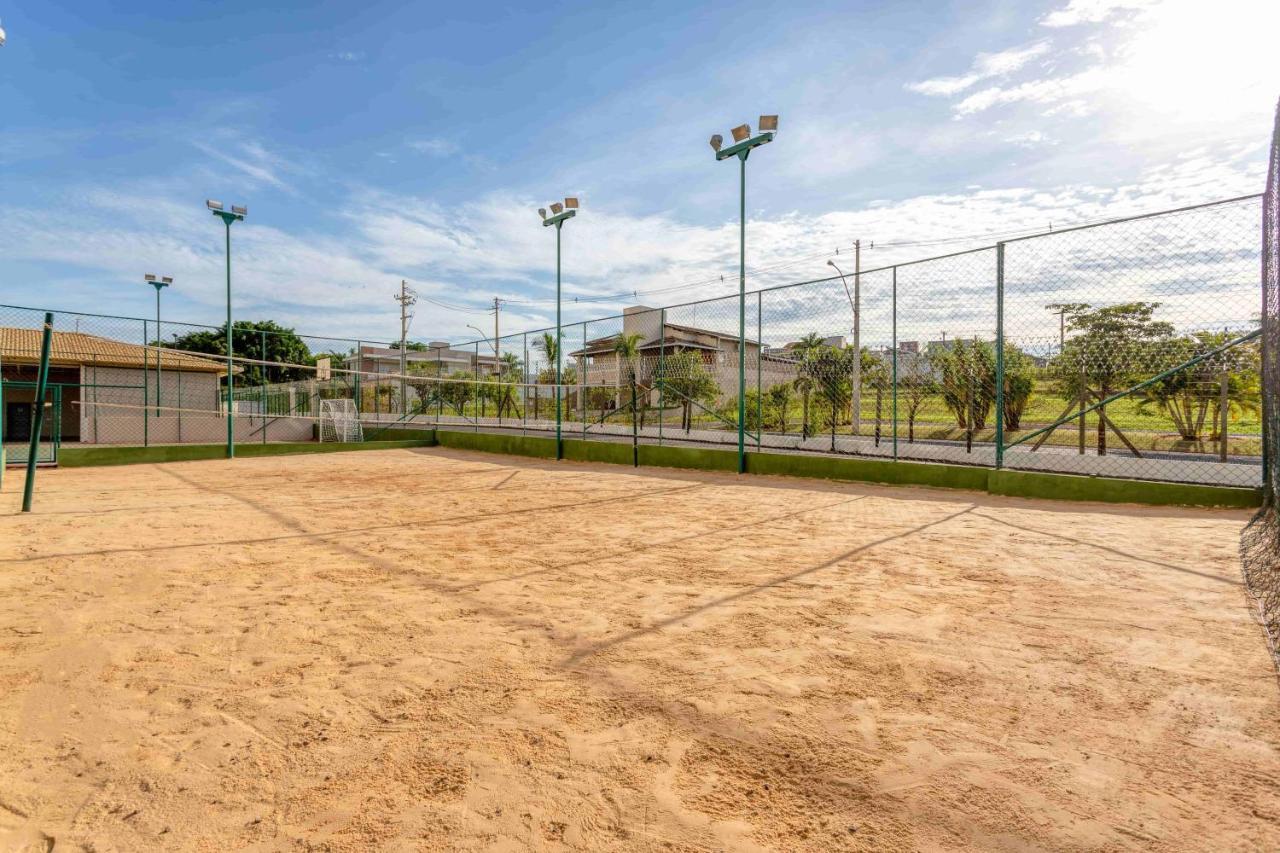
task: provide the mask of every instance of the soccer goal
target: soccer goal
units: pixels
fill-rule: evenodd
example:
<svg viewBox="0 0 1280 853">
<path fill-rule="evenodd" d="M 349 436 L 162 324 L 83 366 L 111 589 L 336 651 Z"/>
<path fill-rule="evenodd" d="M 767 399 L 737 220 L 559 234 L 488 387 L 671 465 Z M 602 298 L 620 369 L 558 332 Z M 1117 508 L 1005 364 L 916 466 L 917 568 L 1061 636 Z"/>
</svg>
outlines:
<svg viewBox="0 0 1280 853">
<path fill-rule="evenodd" d="M 362 427 L 352 399 L 329 399 L 320 401 L 319 438 L 320 442 L 359 442 L 363 440 Z"/>
</svg>

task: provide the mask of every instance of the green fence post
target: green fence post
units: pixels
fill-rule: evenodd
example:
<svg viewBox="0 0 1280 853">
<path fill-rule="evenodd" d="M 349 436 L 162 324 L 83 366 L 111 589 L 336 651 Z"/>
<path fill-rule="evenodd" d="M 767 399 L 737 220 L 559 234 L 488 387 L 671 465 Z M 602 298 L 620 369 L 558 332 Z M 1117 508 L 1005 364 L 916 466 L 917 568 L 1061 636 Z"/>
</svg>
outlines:
<svg viewBox="0 0 1280 853">
<path fill-rule="evenodd" d="M 353 387 L 353 394 L 357 416 L 358 420 L 362 413 L 361 399 L 362 397 L 361 378 L 362 364 L 362 344 L 360 340 L 357 340 L 356 355 L 355 363 L 356 369 Z"/>
<path fill-rule="evenodd" d="M 995 467 L 1000 470 L 1003 466 L 1004 440 L 1004 274 L 1005 243 L 997 242 L 996 249 L 996 377 L 995 402 Z"/>
<path fill-rule="evenodd" d="M 522 415 L 522 436 L 527 434 L 527 426 L 529 402 L 529 355 L 527 337 L 527 332 L 522 334 L 522 347 L 523 353 L 522 372 L 523 376 L 522 389 L 523 404 L 521 413 Z"/>
<path fill-rule="evenodd" d="M 143 355 L 144 359 L 143 372 L 143 387 L 144 447 L 149 446 L 149 407 L 150 403 L 149 392 L 149 375 L 148 370 L 149 364 L 148 351 L 146 347 L 148 339 L 147 331 L 148 327 L 147 321 L 143 319 Z"/>
<path fill-rule="evenodd" d="M 31 512 L 33 493 L 41 433 L 43 428 L 44 410 L 44 400 L 47 386 L 51 344 L 53 317 L 52 312 L 45 312 L 40 360 L 37 379 L 37 386 L 33 405 L 32 430 L 30 437 L 22 507 L 23 512 Z"/>
<path fill-rule="evenodd" d="M 588 414 L 587 410 L 588 386 L 588 367 L 589 359 L 587 351 L 588 322 L 583 322 L 583 348 L 581 385 L 582 389 L 581 395 L 582 399 L 579 401 L 582 421 L 582 434 L 583 440 L 587 440 L 587 426 Z"/>
<path fill-rule="evenodd" d="M 182 413 L 183 409 L 182 396 L 182 375 L 183 371 L 179 369 L 176 373 L 177 379 L 177 438 L 179 443 L 182 443 Z M 96 388 L 95 390 L 95 401 L 96 399 Z"/>
<path fill-rule="evenodd" d="M 892 272 L 891 309 L 892 335 L 892 387 L 891 391 L 892 423 L 892 457 L 894 461 L 898 461 L 898 348 L 899 350 L 897 323 L 898 319 L 897 310 L 897 267 L 893 266 Z"/>
<path fill-rule="evenodd" d="M 261 359 L 265 364 L 261 365 L 260 376 L 262 380 L 262 384 L 260 387 L 260 412 L 262 416 L 262 443 L 267 444 L 267 411 L 266 413 L 267 401 L 266 390 L 267 366 L 265 363 L 267 361 L 266 334 L 265 330 L 260 329 L 260 345 Z"/>
<path fill-rule="evenodd" d="M 661 308 L 660 313 L 660 324 L 659 335 L 660 345 L 659 362 L 657 374 L 658 378 L 659 400 L 659 446 L 662 446 L 665 417 L 665 384 L 666 380 L 665 371 L 665 326 L 666 308 Z"/>
</svg>

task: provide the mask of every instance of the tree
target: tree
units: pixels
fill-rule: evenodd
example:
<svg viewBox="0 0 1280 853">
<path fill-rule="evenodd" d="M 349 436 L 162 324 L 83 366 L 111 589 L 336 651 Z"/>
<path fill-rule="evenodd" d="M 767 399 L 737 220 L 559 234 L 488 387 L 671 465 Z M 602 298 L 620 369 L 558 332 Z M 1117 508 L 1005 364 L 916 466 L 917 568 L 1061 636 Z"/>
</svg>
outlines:
<svg viewBox="0 0 1280 853">
<path fill-rule="evenodd" d="M 1159 342 L 1173 336 L 1172 324 L 1152 319 L 1159 303 L 1139 301 L 1096 308 L 1085 305 L 1067 316 L 1067 329 L 1075 334 L 1067 340 L 1060 354 L 1051 362 L 1057 390 L 1067 399 L 1080 401 L 1101 400 L 1157 372 L 1152 368 L 1157 359 Z M 1106 454 L 1106 432 L 1109 422 L 1104 407 L 1098 409 L 1097 450 L 1099 456 Z"/>
<path fill-rule="evenodd" d="M 824 344 L 808 354 L 805 363 L 805 369 L 814 379 L 817 396 L 824 404 L 824 413 L 828 416 L 831 444 L 831 450 L 835 451 L 835 437 L 841 411 L 848 408 L 852 394 L 851 366 L 856 355 L 855 350 L 828 346 Z"/>
<path fill-rule="evenodd" d="M 985 341 L 956 339 L 947 346 L 935 349 L 928 356 L 930 363 L 938 372 L 940 389 L 944 403 L 952 413 L 959 428 L 970 433 L 984 429 L 995 395 L 994 347 Z"/>
<path fill-rule="evenodd" d="M 1006 342 L 1004 349 L 1003 366 L 1004 387 L 1003 392 L 1003 404 L 1004 426 L 1006 430 L 1015 431 L 1021 429 L 1021 419 L 1034 388 L 1034 364 L 1029 356 L 1019 348 Z"/>
<path fill-rule="evenodd" d="M 1183 441 L 1200 441 L 1207 422 L 1210 427 L 1211 440 L 1219 440 L 1221 425 L 1219 417 L 1223 376 L 1227 382 L 1228 417 L 1233 413 L 1237 416 L 1256 412 L 1260 404 L 1260 353 L 1256 343 L 1248 343 L 1226 351 L 1200 362 L 1193 367 L 1178 371 L 1148 386 L 1142 392 L 1139 409 L 1158 408 L 1168 415 Z M 1221 347 L 1232 339 L 1232 333 L 1200 331 L 1159 343 L 1159 363 L 1152 368 L 1163 372 Z"/>
<path fill-rule="evenodd" d="M 917 353 L 910 353 L 906 359 L 899 355 L 898 376 L 898 393 L 904 404 L 908 427 L 908 443 L 914 443 L 914 426 L 921 408 L 928 398 L 938 393 L 939 387 L 928 361 Z"/>
<path fill-rule="evenodd" d="M 632 397 L 636 398 L 634 386 L 636 381 L 636 362 L 639 356 L 639 348 L 642 335 L 638 333 L 619 333 L 614 340 L 613 349 L 617 363 L 616 380 L 617 393 L 621 396 L 623 367 L 625 366 L 629 383 L 632 387 Z M 632 411 L 632 418 L 636 417 L 638 412 Z"/>
<path fill-rule="evenodd" d="M 707 369 L 699 352 L 694 350 L 678 350 L 664 356 L 655 373 L 655 378 L 662 388 L 676 397 L 681 407 L 681 427 L 687 432 L 691 431 L 694 404 L 711 404 L 719 394 L 719 387 L 711 373 Z"/>
<path fill-rule="evenodd" d="M 548 366 L 540 370 L 535 378 L 538 385 L 554 385 L 556 381 L 556 365 L 559 352 L 559 346 L 552 332 L 545 332 L 534 342 L 534 347 L 543 353 Z M 576 385 L 577 381 L 577 372 L 573 366 L 561 366 L 561 385 L 566 386 Z M 562 393 L 562 405 L 573 409 L 573 394 Z M 534 387 L 534 418 L 538 418 L 539 404 L 539 387 Z M 554 399 L 554 390 L 551 397 Z"/>
<path fill-rule="evenodd" d="M 798 359 L 797 377 L 792 383 L 802 398 L 802 440 L 810 436 L 810 397 L 817 384 L 810 359 L 825 345 L 821 336 L 814 331 L 804 336 L 792 349 Z"/>
<path fill-rule="evenodd" d="M 772 386 L 765 391 L 765 412 L 766 424 L 784 433 L 787 431 L 789 412 L 794 388 L 792 383 L 784 382 Z"/>
<path fill-rule="evenodd" d="M 235 385 L 258 385 L 314 378 L 314 371 L 301 367 L 283 367 L 278 364 L 299 365 L 314 365 L 314 358 L 305 342 L 294 331 L 269 320 L 234 322 L 232 329 L 232 356 L 245 360 L 235 378 Z M 226 357 L 226 323 L 215 330 L 194 331 L 174 338 L 168 342 L 159 342 L 162 347 Z M 252 362 L 273 362 L 277 364 L 261 364 Z"/>
</svg>

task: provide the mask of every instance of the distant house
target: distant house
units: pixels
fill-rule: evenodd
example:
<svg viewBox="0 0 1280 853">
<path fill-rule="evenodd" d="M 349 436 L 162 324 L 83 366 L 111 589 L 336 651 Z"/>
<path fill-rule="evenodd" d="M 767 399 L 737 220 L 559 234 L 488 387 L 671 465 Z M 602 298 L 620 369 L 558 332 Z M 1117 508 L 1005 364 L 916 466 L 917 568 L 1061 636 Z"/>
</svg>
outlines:
<svg viewBox="0 0 1280 853">
<path fill-rule="evenodd" d="M 441 375 L 448 375 L 466 372 L 480 376 L 497 374 L 498 370 L 498 361 L 490 350 L 487 354 L 474 348 L 458 349 L 443 341 L 434 341 L 426 345 L 427 349 L 407 349 L 404 354 L 404 366 L 410 372 L 423 371 Z M 402 368 L 400 348 L 361 345 L 353 367 L 365 382 L 375 380 L 381 375 L 400 375 Z"/>
<path fill-rule="evenodd" d="M 736 334 L 670 322 L 663 323 L 661 310 L 641 306 L 625 308 L 620 332 L 586 341 L 583 347 L 568 354 L 576 364 L 579 384 L 593 386 L 620 386 L 628 380 L 627 366 L 621 362 L 615 350 L 620 335 L 639 334 L 637 374 L 641 382 L 650 383 L 662 358 L 679 353 L 695 353 L 717 384 L 723 396 L 736 397 L 738 390 L 738 363 L 739 339 Z M 746 339 L 745 344 L 746 380 L 748 387 L 755 387 L 758 374 L 763 388 L 795 379 L 797 366 L 794 361 L 764 347 L 758 340 Z"/>
<path fill-rule="evenodd" d="M 175 352 L 159 352 L 155 349 L 78 332 L 53 331 L 51 341 L 48 401 L 56 406 L 47 413 L 42 437 L 51 438 L 57 430 L 61 440 L 95 443 L 141 443 L 145 439 L 156 442 L 191 440 L 200 417 L 186 414 L 187 437 L 180 437 L 178 409 L 208 412 L 207 420 L 218 421 L 221 379 L 226 375 L 225 361 Z M 0 372 L 4 387 L 3 437 L 5 442 L 24 442 L 30 439 L 42 335 L 41 329 L 0 327 Z M 210 431 L 210 440 L 217 440 L 217 429 Z"/>
</svg>

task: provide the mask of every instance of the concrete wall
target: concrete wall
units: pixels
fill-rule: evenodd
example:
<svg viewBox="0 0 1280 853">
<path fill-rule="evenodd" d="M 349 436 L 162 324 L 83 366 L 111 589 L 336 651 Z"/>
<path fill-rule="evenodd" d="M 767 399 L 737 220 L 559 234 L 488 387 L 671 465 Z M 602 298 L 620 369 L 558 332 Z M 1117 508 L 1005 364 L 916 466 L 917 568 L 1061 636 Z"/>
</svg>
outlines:
<svg viewBox="0 0 1280 853">
<path fill-rule="evenodd" d="M 216 374 L 162 370 L 159 385 L 154 370 L 84 365 L 81 370 L 81 401 L 79 416 L 79 439 L 82 444 L 117 445 L 211 443 L 226 441 L 226 422 L 219 400 L 219 380 Z M 240 442 L 262 441 L 264 424 L 268 442 L 311 440 L 313 418 L 266 418 L 256 415 L 242 415 L 235 418 L 235 441 Z"/>
</svg>

